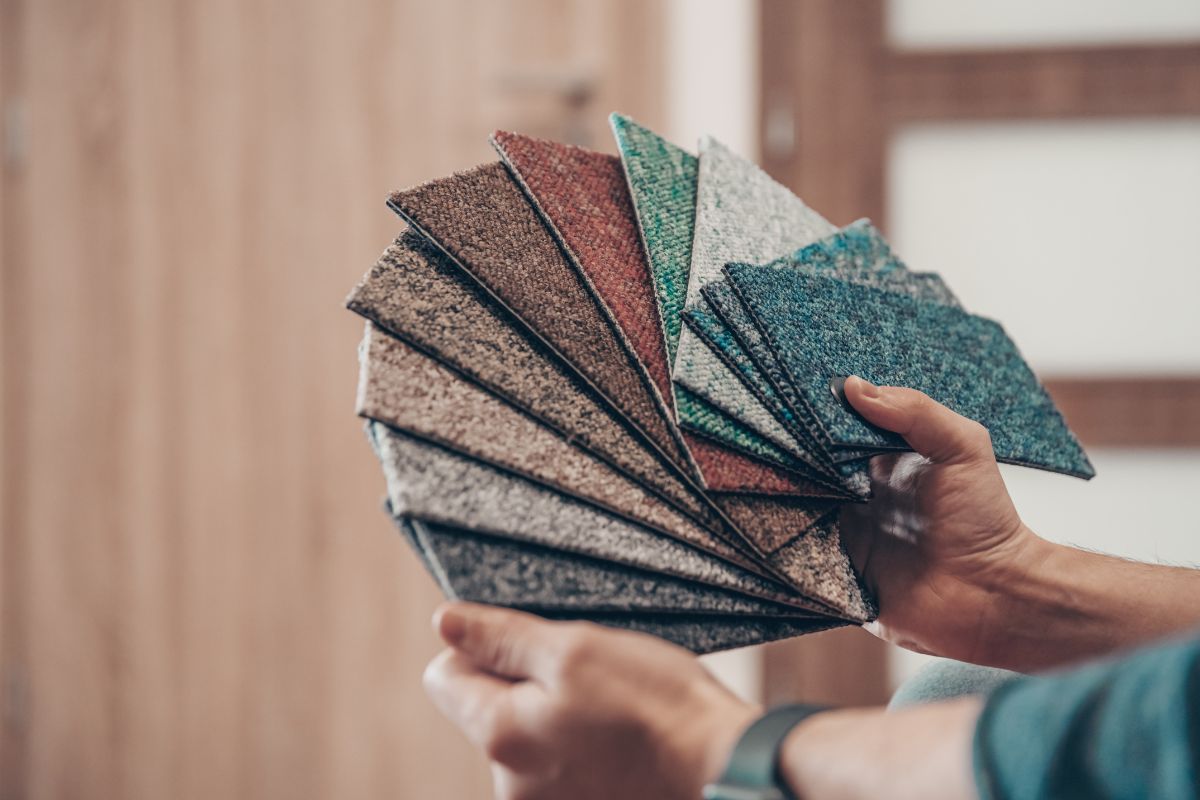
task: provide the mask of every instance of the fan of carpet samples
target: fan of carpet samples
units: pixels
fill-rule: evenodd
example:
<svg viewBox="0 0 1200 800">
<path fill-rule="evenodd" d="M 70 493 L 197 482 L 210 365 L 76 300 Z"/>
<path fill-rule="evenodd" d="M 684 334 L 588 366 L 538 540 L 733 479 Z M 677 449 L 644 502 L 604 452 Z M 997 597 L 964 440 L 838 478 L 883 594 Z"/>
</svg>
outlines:
<svg viewBox="0 0 1200 800">
<path fill-rule="evenodd" d="M 750 162 L 708 137 L 692 155 L 624 116 L 611 116 L 617 156 L 506 132 L 492 135 L 499 160 L 390 195 L 388 203 L 407 225 L 349 297 L 347 307 L 367 319 L 357 405 L 387 480 L 387 510 L 447 596 L 652 633 L 699 653 L 747 645 L 873 620 L 877 605 L 855 570 L 839 532 L 839 509 L 870 498 L 869 458 L 905 448 L 903 439 L 865 423 L 841 398 L 839 379 L 854 374 L 881 385 L 913 386 L 988 427 L 999 460 L 1090 478 L 1091 464 L 1053 403 L 999 324 L 966 311 L 937 274 L 908 269 L 868 220 L 837 228 Z"/>
</svg>

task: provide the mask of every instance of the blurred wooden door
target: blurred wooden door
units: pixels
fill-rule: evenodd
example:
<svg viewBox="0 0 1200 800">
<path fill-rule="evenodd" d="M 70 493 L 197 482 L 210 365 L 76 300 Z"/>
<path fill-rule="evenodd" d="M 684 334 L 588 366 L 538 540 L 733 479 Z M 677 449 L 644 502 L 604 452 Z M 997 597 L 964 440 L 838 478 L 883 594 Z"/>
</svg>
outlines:
<svg viewBox="0 0 1200 800">
<path fill-rule="evenodd" d="M 0 5 L 0 66 L 4 135 L 0 209 L 0 445 L 0 621 L 0 796 L 5 798 L 482 797 L 488 793 L 485 766 L 424 698 L 419 673 L 436 648 L 427 624 L 437 593 L 380 511 L 381 477 L 352 414 L 359 323 L 340 307 L 343 296 L 401 226 L 382 204 L 386 191 L 494 157 L 485 142 L 492 127 L 505 126 L 604 146 L 607 110 L 621 108 L 653 124 L 661 123 L 660 7 L 640 0 L 451 0 L 175 0 L 4 0 Z"/>
</svg>

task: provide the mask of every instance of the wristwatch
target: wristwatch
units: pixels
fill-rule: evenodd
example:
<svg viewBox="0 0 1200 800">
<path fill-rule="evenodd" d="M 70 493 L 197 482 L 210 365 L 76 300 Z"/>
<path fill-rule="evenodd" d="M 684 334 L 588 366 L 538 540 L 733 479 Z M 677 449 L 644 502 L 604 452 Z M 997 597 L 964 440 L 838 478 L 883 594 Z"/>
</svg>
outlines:
<svg viewBox="0 0 1200 800">
<path fill-rule="evenodd" d="M 736 745 L 724 772 L 716 783 L 706 785 L 703 790 L 703 800 L 795 800 L 779 776 L 778 761 L 781 745 L 788 733 L 803 720 L 830 708 L 823 706 L 804 704 L 795 704 L 773 709 L 753 723 L 743 734 Z"/>
</svg>

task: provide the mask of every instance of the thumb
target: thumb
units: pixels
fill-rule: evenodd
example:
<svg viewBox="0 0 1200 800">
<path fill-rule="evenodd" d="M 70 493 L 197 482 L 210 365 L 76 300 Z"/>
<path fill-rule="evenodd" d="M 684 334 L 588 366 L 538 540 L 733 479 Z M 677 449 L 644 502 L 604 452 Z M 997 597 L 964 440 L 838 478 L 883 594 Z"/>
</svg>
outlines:
<svg viewBox="0 0 1200 800">
<path fill-rule="evenodd" d="M 976 461 L 995 461 L 989 434 L 983 426 L 954 412 L 915 389 L 896 387 L 878 387 L 854 375 L 845 379 L 844 392 L 847 400 L 867 421 L 881 428 L 900 434 L 916 452 L 936 463 L 964 463 Z"/>
<path fill-rule="evenodd" d="M 436 610 L 433 622 L 435 630 L 444 641 L 481 669 L 494 675 L 514 680 L 533 679 L 546 682 L 554 666 L 557 647 L 552 623 L 530 614 L 502 608 L 472 603 L 457 602 L 445 604 Z"/>
</svg>

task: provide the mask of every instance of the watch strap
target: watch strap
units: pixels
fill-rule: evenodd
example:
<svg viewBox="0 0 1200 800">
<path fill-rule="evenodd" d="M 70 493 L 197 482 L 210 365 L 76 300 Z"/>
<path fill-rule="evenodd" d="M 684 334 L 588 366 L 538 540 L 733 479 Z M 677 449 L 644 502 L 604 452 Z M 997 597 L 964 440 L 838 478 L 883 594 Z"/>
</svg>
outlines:
<svg viewBox="0 0 1200 800">
<path fill-rule="evenodd" d="M 796 704 L 775 708 L 758 719 L 742 734 L 731 755 L 725 770 L 717 782 L 704 787 L 703 800 L 794 800 L 778 776 L 778 757 L 783 740 L 797 724 L 829 707 L 809 704 Z"/>
</svg>

